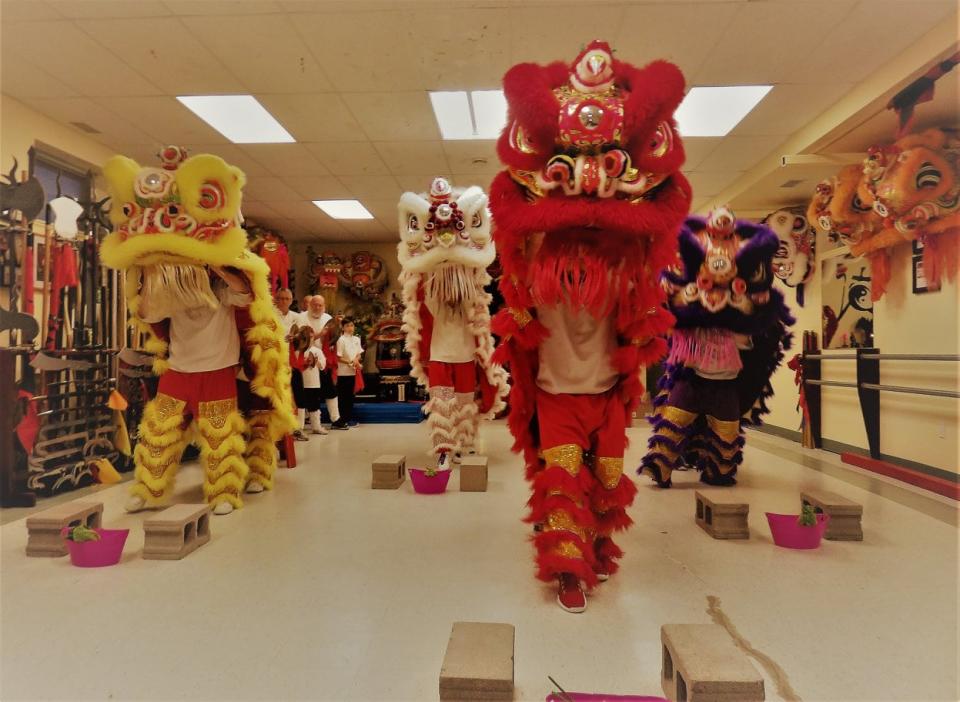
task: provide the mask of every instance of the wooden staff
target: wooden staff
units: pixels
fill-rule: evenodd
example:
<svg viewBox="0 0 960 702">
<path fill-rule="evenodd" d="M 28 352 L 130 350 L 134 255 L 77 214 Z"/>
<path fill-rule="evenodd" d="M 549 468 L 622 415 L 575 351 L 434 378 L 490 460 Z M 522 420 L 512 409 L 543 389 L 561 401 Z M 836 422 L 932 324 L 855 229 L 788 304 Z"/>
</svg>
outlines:
<svg viewBox="0 0 960 702">
<path fill-rule="evenodd" d="M 52 225 L 47 224 L 45 228 L 43 237 L 45 252 L 44 261 L 42 311 L 41 336 L 41 348 L 44 345 L 49 326 L 50 304 L 50 298 L 52 291 L 52 287 L 50 274 L 52 250 L 51 235 L 53 230 Z"/>
</svg>

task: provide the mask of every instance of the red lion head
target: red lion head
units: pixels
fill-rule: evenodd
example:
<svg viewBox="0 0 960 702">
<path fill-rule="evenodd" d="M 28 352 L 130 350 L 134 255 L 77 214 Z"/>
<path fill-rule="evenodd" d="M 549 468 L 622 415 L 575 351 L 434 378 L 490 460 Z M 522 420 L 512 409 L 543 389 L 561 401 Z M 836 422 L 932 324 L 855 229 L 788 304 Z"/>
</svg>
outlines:
<svg viewBox="0 0 960 702">
<path fill-rule="evenodd" d="M 535 302 L 551 302 L 561 292 L 556 279 L 580 280 L 573 296 L 592 309 L 613 289 L 638 277 L 652 279 L 675 258 L 677 234 L 691 203 L 690 185 L 680 172 L 685 153 L 672 114 L 684 96 L 684 78 L 677 66 L 658 60 L 641 69 L 614 59 L 608 44 L 593 40 L 570 64 L 555 62 L 545 66 L 527 63 L 516 65 L 503 77 L 509 120 L 498 141 L 498 153 L 507 170 L 496 177 L 490 192 L 497 248 L 503 258 L 504 272 L 534 287 Z"/>
</svg>

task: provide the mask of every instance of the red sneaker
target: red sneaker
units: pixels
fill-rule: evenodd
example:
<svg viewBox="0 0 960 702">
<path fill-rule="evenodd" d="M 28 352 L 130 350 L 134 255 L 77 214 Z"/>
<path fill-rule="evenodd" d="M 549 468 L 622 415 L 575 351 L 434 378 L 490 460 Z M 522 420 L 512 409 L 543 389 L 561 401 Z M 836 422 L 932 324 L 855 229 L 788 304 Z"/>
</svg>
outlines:
<svg viewBox="0 0 960 702">
<path fill-rule="evenodd" d="M 598 581 L 603 582 L 607 581 L 610 577 L 610 573 L 606 565 L 602 563 L 598 563 L 594 568 L 594 573 L 596 574 Z"/>
<path fill-rule="evenodd" d="M 581 613 L 585 611 L 586 607 L 586 600 L 578 579 L 573 574 L 567 573 L 562 573 L 558 576 L 559 582 L 559 586 L 557 600 L 560 607 L 565 611 L 572 613 Z"/>
</svg>

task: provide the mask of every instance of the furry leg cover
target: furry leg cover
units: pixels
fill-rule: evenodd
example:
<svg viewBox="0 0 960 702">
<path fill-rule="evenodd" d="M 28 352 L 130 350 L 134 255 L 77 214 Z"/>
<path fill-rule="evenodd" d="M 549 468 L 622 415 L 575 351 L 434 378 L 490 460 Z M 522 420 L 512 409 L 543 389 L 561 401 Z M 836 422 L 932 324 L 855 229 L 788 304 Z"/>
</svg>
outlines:
<svg viewBox="0 0 960 702">
<path fill-rule="evenodd" d="M 134 452 L 135 474 L 130 493 L 143 499 L 146 506 L 156 506 L 164 504 L 172 491 L 181 456 L 186 445 L 186 430 L 184 419 L 185 402 L 164 394 L 160 394 L 146 404 L 139 428 L 140 438 Z"/>
<path fill-rule="evenodd" d="M 662 487 L 669 487 L 671 483 L 671 473 L 679 466 L 684 455 L 688 449 L 688 442 L 693 431 L 698 414 L 675 407 L 666 405 L 660 407 L 650 419 L 654 431 L 648 442 L 648 451 L 641 463 L 638 473 L 649 476 Z"/>
<path fill-rule="evenodd" d="M 438 455 L 444 452 L 451 452 L 456 450 L 458 444 L 457 401 L 452 387 L 430 387 L 430 398 L 424 407 L 425 411 L 429 412 L 428 425 L 433 446 L 432 453 Z"/>
<path fill-rule="evenodd" d="M 455 403 L 457 442 L 457 450 L 465 452 L 475 447 L 477 438 L 480 416 L 476 401 L 473 393 L 455 393 Z"/>
<path fill-rule="evenodd" d="M 207 502 L 214 506 L 222 501 L 230 502 L 236 509 L 243 506 L 241 494 L 246 484 L 248 468 L 243 458 L 246 450 L 246 442 L 244 438 L 245 422 L 238 410 L 235 398 L 216 401 L 199 403 L 198 434 L 201 461 L 205 468 L 206 476 L 203 489 Z"/>
<path fill-rule="evenodd" d="M 278 459 L 278 452 L 275 444 L 270 437 L 268 411 L 256 411 L 251 414 L 248 424 L 250 438 L 247 444 L 244 458 L 249 469 L 248 482 L 258 482 L 267 490 L 272 490 L 274 482 L 274 473 L 277 467 Z"/>
</svg>

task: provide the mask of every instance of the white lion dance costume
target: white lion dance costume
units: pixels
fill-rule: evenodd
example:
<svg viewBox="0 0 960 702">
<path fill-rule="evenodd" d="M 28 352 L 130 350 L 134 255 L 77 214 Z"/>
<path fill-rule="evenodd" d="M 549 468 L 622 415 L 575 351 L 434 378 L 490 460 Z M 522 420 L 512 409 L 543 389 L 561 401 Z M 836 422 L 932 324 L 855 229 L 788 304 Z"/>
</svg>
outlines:
<svg viewBox="0 0 960 702">
<path fill-rule="evenodd" d="M 275 442 L 293 428 L 289 360 L 283 330 L 273 306 L 267 282 L 268 268 L 264 260 L 246 250 L 246 235 L 239 225 L 243 173 L 214 155 L 202 154 L 187 158 L 184 149 L 169 146 L 161 152 L 162 168 L 143 167 L 127 157 L 115 156 L 103 166 L 112 202 L 110 217 L 116 230 L 105 238 L 100 254 L 105 266 L 125 271 L 128 303 L 135 328 L 148 335 L 145 348 L 156 356 L 154 371 L 161 375 L 157 395 L 145 408 L 134 455 L 135 471 L 128 511 L 163 505 L 170 495 L 183 450 L 191 438 L 199 444 L 205 475 L 203 494 L 216 513 L 224 514 L 242 506 L 241 493 L 271 489 L 277 461 Z M 194 435 L 187 434 L 192 422 L 197 426 Z"/>
<path fill-rule="evenodd" d="M 502 411 L 508 390 L 506 372 L 491 360 L 494 349 L 489 310 L 491 295 L 484 290 L 491 280 L 486 268 L 495 260 L 486 195 L 479 186 L 454 190 L 444 178 L 435 178 L 428 194 L 404 193 L 398 205 L 401 241 L 398 247 L 403 300 L 406 347 L 411 356 L 412 376 L 428 389 L 430 397 L 426 407 L 433 448 L 441 467 L 447 467 L 448 455 L 475 452 L 479 421 Z"/>
</svg>

